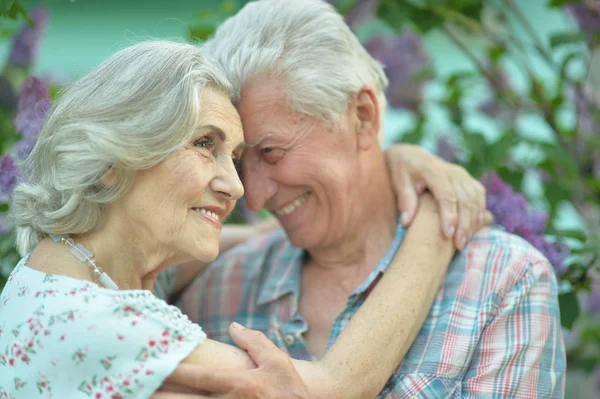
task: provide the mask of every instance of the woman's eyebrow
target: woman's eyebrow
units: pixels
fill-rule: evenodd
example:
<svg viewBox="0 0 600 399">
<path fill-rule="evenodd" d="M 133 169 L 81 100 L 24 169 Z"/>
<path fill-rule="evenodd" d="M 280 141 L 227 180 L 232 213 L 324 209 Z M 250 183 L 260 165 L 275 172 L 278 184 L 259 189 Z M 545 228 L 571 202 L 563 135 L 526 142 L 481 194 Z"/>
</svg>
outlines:
<svg viewBox="0 0 600 399">
<path fill-rule="evenodd" d="M 198 127 L 196 130 L 210 130 L 217 134 L 222 141 L 225 142 L 227 138 L 226 134 L 221 128 L 217 126 L 212 124 L 207 124 L 209 125 L 203 125 Z"/>
</svg>

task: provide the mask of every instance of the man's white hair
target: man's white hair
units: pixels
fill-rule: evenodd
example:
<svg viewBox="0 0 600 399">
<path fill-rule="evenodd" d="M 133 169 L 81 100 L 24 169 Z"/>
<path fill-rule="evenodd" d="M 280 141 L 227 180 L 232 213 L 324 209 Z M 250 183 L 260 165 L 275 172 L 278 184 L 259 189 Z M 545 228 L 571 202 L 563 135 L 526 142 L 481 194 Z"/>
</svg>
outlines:
<svg viewBox="0 0 600 399">
<path fill-rule="evenodd" d="M 54 103 L 34 148 L 24 165 L 26 172 L 25 180 L 16 186 L 10 207 L 17 233 L 16 244 L 21 255 L 29 253 L 46 234 L 81 234 L 99 228 L 103 220 L 105 206 L 123 195 L 133 183 L 137 171 L 155 166 L 193 137 L 202 108 L 200 99 L 202 88 L 212 87 L 231 96 L 232 88 L 222 71 L 206 59 L 201 49 L 193 45 L 164 41 L 149 41 L 136 44 L 117 52 L 88 74 L 66 88 Z M 111 185 L 105 185 L 102 180 L 111 171 Z"/>
<path fill-rule="evenodd" d="M 245 85 L 258 76 L 280 77 L 284 83 L 287 97 L 297 111 L 316 117 L 323 121 L 335 124 L 347 109 L 351 96 L 357 93 L 365 86 L 369 86 L 377 93 L 382 121 L 386 105 L 385 92 L 388 82 L 381 64 L 369 55 L 341 17 L 330 4 L 317 0 L 262 0 L 249 3 L 234 16 L 225 21 L 217 30 L 214 37 L 204 44 L 204 49 L 226 73 L 233 86 L 237 99 Z"/>
</svg>

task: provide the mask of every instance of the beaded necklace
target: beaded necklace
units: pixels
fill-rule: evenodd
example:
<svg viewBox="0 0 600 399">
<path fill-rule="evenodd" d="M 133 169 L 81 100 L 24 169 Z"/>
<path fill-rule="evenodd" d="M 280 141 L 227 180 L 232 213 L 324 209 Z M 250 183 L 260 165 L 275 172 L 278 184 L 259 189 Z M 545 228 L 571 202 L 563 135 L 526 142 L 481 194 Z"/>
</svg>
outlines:
<svg viewBox="0 0 600 399">
<path fill-rule="evenodd" d="M 63 242 L 67 248 L 68 251 L 81 262 L 87 263 L 92 270 L 94 275 L 100 284 L 106 288 L 117 290 L 118 288 L 117 284 L 97 265 L 92 252 L 80 243 L 75 243 L 74 240 L 67 235 L 63 236 L 48 234 L 55 242 Z"/>
</svg>

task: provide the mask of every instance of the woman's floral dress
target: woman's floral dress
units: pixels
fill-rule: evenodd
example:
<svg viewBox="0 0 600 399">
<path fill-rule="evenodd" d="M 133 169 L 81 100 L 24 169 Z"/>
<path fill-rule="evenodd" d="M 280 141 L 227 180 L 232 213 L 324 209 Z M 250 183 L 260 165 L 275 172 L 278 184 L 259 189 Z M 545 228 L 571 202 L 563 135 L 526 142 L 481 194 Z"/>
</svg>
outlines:
<svg viewBox="0 0 600 399">
<path fill-rule="evenodd" d="M 140 290 L 108 290 L 91 283 L 67 277 L 48 274 L 26 267 L 26 257 L 17 265 L 0 297 L 0 399 L 16 398 L 95 398 L 149 398 L 185 357 L 207 338 L 199 326 L 191 322 L 176 308 L 155 297 L 151 292 Z"/>
</svg>

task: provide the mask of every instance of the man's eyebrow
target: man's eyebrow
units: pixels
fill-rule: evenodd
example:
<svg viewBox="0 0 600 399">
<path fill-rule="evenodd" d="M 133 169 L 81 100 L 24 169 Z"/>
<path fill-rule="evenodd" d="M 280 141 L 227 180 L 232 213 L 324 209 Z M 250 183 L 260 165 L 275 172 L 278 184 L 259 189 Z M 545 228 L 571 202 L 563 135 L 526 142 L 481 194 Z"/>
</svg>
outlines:
<svg viewBox="0 0 600 399">
<path fill-rule="evenodd" d="M 267 139 L 272 137 L 276 135 L 273 134 L 265 134 L 261 136 L 257 138 L 257 139 L 250 143 L 246 143 L 245 146 L 247 148 L 255 147 L 256 146 Z"/>
</svg>

